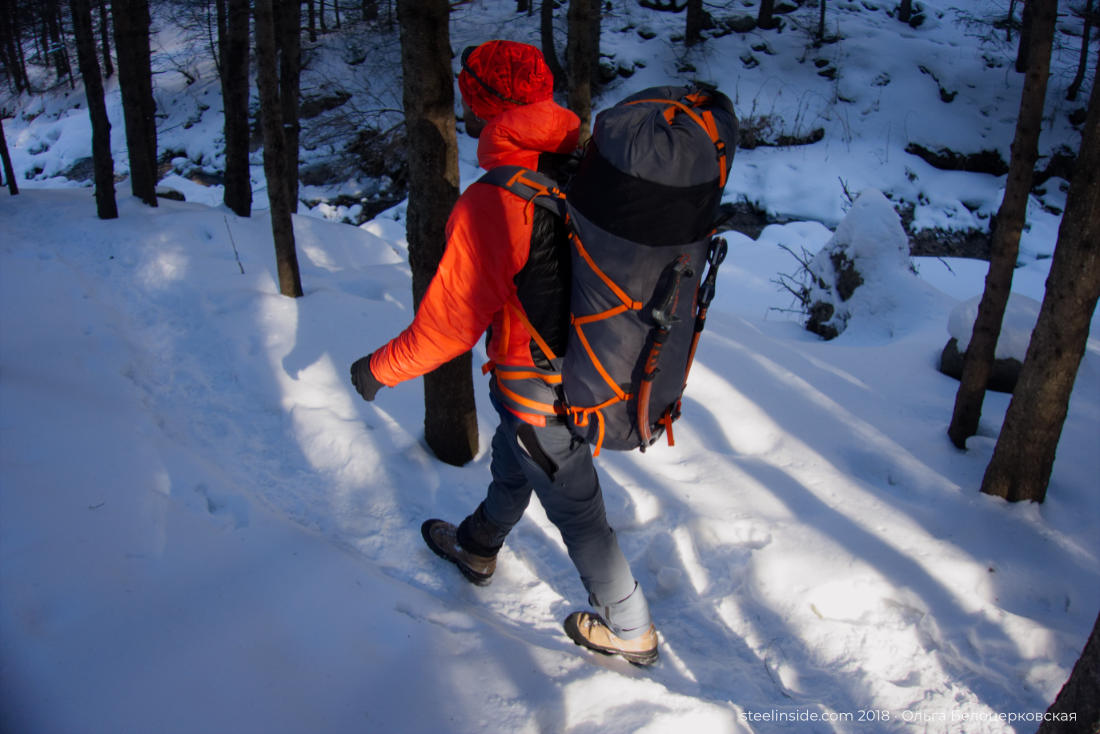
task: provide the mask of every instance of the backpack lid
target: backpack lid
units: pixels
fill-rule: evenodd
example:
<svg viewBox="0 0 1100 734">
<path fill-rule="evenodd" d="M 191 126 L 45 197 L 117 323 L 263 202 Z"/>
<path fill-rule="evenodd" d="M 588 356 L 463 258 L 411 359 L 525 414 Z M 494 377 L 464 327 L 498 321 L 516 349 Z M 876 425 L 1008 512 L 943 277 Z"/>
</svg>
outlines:
<svg viewBox="0 0 1100 734">
<path fill-rule="evenodd" d="M 683 86 L 677 87 L 666 86 L 650 88 L 629 96 L 597 115 L 591 142 L 606 161 L 623 173 L 656 183 L 677 187 L 690 187 L 718 180 L 722 185 L 737 143 L 738 131 L 737 119 L 730 99 L 717 90 Z M 712 119 L 717 140 L 690 114 L 673 103 L 679 103 Z M 726 156 L 724 168 L 719 160 L 719 152 Z"/>
</svg>

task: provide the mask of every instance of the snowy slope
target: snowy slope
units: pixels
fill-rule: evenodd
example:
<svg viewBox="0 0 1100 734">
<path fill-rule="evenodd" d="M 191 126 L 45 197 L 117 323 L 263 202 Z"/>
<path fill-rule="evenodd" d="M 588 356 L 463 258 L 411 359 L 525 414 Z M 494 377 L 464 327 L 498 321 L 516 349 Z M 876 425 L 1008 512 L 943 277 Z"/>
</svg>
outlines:
<svg viewBox="0 0 1100 734">
<path fill-rule="evenodd" d="M 422 393 L 414 382 L 362 402 L 347 382 L 347 365 L 396 333 L 412 317 L 402 206 L 356 229 L 302 213 L 294 219 L 306 296 L 294 301 L 278 295 L 266 212 L 244 219 L 205 203 L 163 201 L 155 211 L 123 195 L 119 220 L 97 221 L 91 192 L 43 175 L 16 198 L 0 195 L 0 728 L 36 732 L 352 731 L 849 732 L 1029 732 L 1068 675 L 1100 606 L 1100 511 L 1095 498 L 1100 420 L 1100 343 L 1094 335 L 1081 367 L 1046 504 L 1016 506 L 977 493 L 1009 398 L 989 393 L 979 434 L 959 453 L 945 436 L 957 383 L 934 370 L 954 306 L 981 292 L 984 262 L 918 258 L 918 274 L 871 292 L 840 338 L 826 343 L 800 328 L 774 278 L 796 268 L 783 246 L 815 252 L 827 242 L 848 208 L 839 183 L 902 195 L 909 167 L 937 196 L 984 202 L 975 211 L 995 211 L 1002 181 L 990 176 L 938 173 L 900 152 L 901 93 L 866 115 L 850 117 L 853 136 L 801 148 L 740 151 L 727 199 L 751 195 L 779 214 L 821 215 L 820 221 L 771 226 L 756 240 L 734 234 L 676 432 L 677 446 L 598 458 L 610 519 L 647 594 L 662 637 L 662 663 L 650 672 L 580 651 L 561 633 L 560 622 L 585 596 L 559 538 L 536 503 L 507 542 L 492 586 L 475 589 L 422 546 L 417 526 L 429 515 L 460 519 L 484 494 L 493 414 L 479 382 L 481 454 L 458 469 L 436 462 L 421 443 Z M 78 148 L 82 118 L 55 99 L 4 125 L 20 167 Z M 653 41 L 605 30 L 605 52 L 648 60 L 629 87 L 668 79 L 680 52 L 667 39 L 681 19 L 632 11 L 661 34 Z M 890 65 L 893 91 L 931 82 L 897 51 L 882 54 L 886 14 L 837 2 L 848 39 L 832 51 L 866 44 Z M 1038 206 L 1013 290 L 1040 300 L 1058 217 Z M 738 57 L 751 41 L 716 39 L 695 63 L 736 88 L 753 82 Z M 962 62 L 944 66 L 976 100 L 966 111 L 1014 94 L 1003 68 L 996 86 Z M 953 129 L 962 145 L 1008 147 L 1012 101 L 985 130 L 967 123 Z M 766 77 L 784 80 L 784 93 L 742 92 L 738 107 L 817 97 L 794 89 L 801 65 Z M 951 18 L 911 35 L 914 56 L 951 41 Z M 491 7 L 455 14 L 455 47 L 478 35 L 465 20 L 498 18 Z M 943 224 L 955 209 L 928 196 L 922 216 Z M 475 177 L 472 141 L 462 141 L 463 182 Z M 189 144 L 194 151 L 216 146 L 201 123 Z M 844 62 L 858 94 L 868 94 L 853 61 Z M 776 47 L 796 33 L 766 37 Z"/>
</svg>

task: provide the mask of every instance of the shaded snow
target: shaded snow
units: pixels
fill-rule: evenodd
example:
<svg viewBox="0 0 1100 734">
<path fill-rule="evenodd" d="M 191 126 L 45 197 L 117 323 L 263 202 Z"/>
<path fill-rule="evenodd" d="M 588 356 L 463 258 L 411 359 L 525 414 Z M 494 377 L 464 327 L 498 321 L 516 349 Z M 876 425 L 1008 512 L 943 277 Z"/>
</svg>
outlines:
<svg viewBox="0 0 1100 734">
<path fill-rule="evenodd" d="M 774 279 L 794 262 L 780 246 L 817 252 L 845 216 L 844 192 L 876 188 L 888 197 L 925 193 L 916 217 L 928 222 L 984 221 L 996 208 L 1004 181 L 985 175 L 937 172 L 902 151 L 907 138 L 1007 151 L 1018 97 L 1018 78 L 981 60 L 1011 53 L 977 44 L 944 3 L 928 0 L 929 26 L 897 34 L 895 20 L 863 3 L 838 3 L 834 17 L 846 39 L 821 51 L 841 70 L 840 82 L 825 81 L 797 59 L 808 46 L 802 31 L 748 36 L 775 47 L 756 69 L 743 69 L 739 36 L 713 39 L 692 58 L 700 72 L 733 91 L 742 118 L 754 108 L 829 127 L 827 139 L 811 147 L 738 152 L 726 198 L 762 201 L 771 212 L 817 214 L 819 221 L 768 226 L 755 241 L 734 233 L 671 447 L 598 458 L 610 519 L 649 599 L 662 639 L 662 663 L 649 672 L 584 652 L 564 637 L 559 623 L 585 596 L 558 536 L 536 502 L 508 540 L 492 586 L 476 589 L 424 548 L 417 527 L 428 516 L 460 519 L 484 496 L 493 416 L 483 384 L 477 384 L 481 452 L 466 468 L 439 464 L 422 444 L 423 393 L 415 382 L 383 391 L 371 405 L 360 400 L 347 381 L 347 365 L 398 332 L 412 314 L 402 205 L 357 228 L 325 221 L 320 210 L 294 218 L 306 297 L 278 296 L 267 212 L 242 220 L 218 206 L 217 189 L 186 190 L 192 201 L 147 208 L 120 192 L 120 219 L 97 221 L 91 191 L 51 178 L 86 146 L 86 119 L 60 93 L 28 99 L 5 128 L 19 171 L 42 170 L 18 198 L 0 196 L 0 726 L 17 731 L 785 732 L 927 731 L 1032 732 L 1036 724 L 1001 717 L 1044 711 L 1070 672 L 1100 606 L 1100 513 L 1095 496 L 1100 418 L 1100 345 L 1094 329 L 1076 384 L 1045 504 L 1012 506 L 977 491 L 1010 398 L 988 394 L 978 435 L 959 453 L 945 436 L 958 383 L 935 370 L 955 307 L 981 293 L 985 262 L 919 258 L 887 308 L 858 312 L 840 338 L 826 343 L 799 327 Z M 604 52 L 646 65 L 609 92 L 608 102 L 630 90 L 675 79 L 681 16 L 618 10 L 603 33 Z M 1036 202 L 1013 292 L 1040 301 L 1059 217 Z M 454 12 L 454 47 L 492 35 L 534 39 L 535 20 L 519 22 L 501 8 L 463 7 Z M 165 132 L 174 147 L 217 160 L 216 94 L 202 123 Z M 166 71 L 157 83 L 190 116 L 204 93 Z M 472 140 L 460 141 L 462 182 L 476 177 Z M 918 57 L 959 95 L 944 105 Z M 1060 116 L 1043 130 L 1052 142 L 1071 139 Z M 642 42 L 631 24 L 649 24 L 662 35 Z M 889 721 L 859 722 L 860 712 L 887 712 Z M 868 84 L 883 70 L 890 84 Z"/>
</svg>

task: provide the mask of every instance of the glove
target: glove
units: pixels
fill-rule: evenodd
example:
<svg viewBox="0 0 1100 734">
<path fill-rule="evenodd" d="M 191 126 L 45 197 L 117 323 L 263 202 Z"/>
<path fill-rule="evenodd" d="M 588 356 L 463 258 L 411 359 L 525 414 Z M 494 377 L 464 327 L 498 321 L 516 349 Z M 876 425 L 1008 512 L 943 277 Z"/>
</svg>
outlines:
<svg viewBox="0 0 1100 734">
<path fill-rule="evenodd" d="M 368 355 L 359 359 L 352 364 L 350 369 L 351 381 L 358 393 L 367 401 L 373 401 L 379 389 L 384 385 L 376 379 L 370 369 L 370 360 L 372 355 Z"/>
</svg>

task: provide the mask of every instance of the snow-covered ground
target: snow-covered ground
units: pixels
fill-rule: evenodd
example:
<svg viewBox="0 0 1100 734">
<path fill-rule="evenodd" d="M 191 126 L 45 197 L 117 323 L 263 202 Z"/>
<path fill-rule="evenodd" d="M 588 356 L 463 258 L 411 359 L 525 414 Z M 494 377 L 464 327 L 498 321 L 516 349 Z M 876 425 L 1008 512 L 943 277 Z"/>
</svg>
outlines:
<svg viewBox="0 0 1100 734">
<path fill-rule="evenodd" d="M 422 444 L 422 390 L 412 382 L 362 402 L 347 381 L 347 365 L 395 334 L 412 316 L 402 205 L 357 228 L 325 220 L 335 209 L 302 210 L 295 223 L 305 298 L 279 296 L 266 211 L 244 220 L 219 207 L 220 192 L 176 179 L 190 200 L 146 208 L 119 186 L 121 218 L 98 221 L 91 192 L 55 176 L 91 150 L 79 89 L 17 100 L 4 128 L 21 178 L 21 195 L 0 200 L 0 729 L 25 732 L 536 732 L 1029 732 L 1065 680 L 1100 608 L 1100 453 L 1100 343 L 1094 335 L 1082 364 L 1045 504 L 1011 505 L 977 492 L 1009 400 L 1001 393 L 987 395 L 980 432 L 961 453 L 945 437 L 957 383 L 935 370 L 956 306 L 981 293 L 985 262 L 916 258 L 917 272 L 867 284 L 841 337 L 827 343 L 802 329 L 776 279 L 798 267 L 786 248 L 817 252 L 851 208 L 844 193 L 872 189 L 917 203 L 916 221 L 947 227 L 981 226 L 998 205 L 1003 177 L 937 171 L 902 150 L 909 141 L 1009 152 L 1021 78 L 1008 68 L 1014 49 L 980 42 L 947 0 L 929 1 L 926 25 L 903 33 L 882 2 L 830 2 L 830 29 L 845 38 L 815 51 L 801 30 L 716 37 L 688 56 L 670 39 L 684 19 L 616 1 L 604 27 L 603 48 L 618 63 L 646 65 L 610 89 L 602 105 L 648 84 L 672 81 L 684 60 L 732 94 L 743 118 L 772 111 L 786 128 L 824 126 L 827 138 L 811 146 L 739 151 L 726 199 L 748 199 L 777 214 L 817 220 L 770 226 L 755 240 L 734 233 L 672 448 L 660 444 L 644 455 L 603 452 L 597 461 L 612 522 L 647 594 L 662 637 L 662 662 L 646 671 L 575 648 L 559 625 L 585 596 L 559 538 L 536 503 L 508 540 L 491 587 L 474 588 L 424 547 L 417 528 L 429 516 L 459 519 L 483 497 L 494 414 L 478 384 L 482 452 L 463 469 L 436 462 Z M 214 167 L 218 154 L 218 95 L 169 71 L 158 77 L 159 100 L 182 108 L 162 121 L 162 144 Z M 1041 301 L 1065 183 L 1053 179 L 1032 210 L 1013 291 Z M 514 20 L 508 3 L 472 3 L 453 14 L 453 46 L 501 35 L 537 42 L 535 18 Z M 1078 145 L 1059 96 L 1074 49 L 1060 50 L 1042 149 Z M 475 179 L 473 140 L 461 140 L 462 183 Z M 856 207 L 845 231 L 883 223 Z M 837 81 L 817 76 L 817 55 L 837 66 Z M 115 141 L 123 141 L 117 98 L 111 104 Z M 1000 13 L 1001 2 L 986 0 L 969 12 Z M 936 83 L 959 94 L 942 103 Z"/>
</svg>

